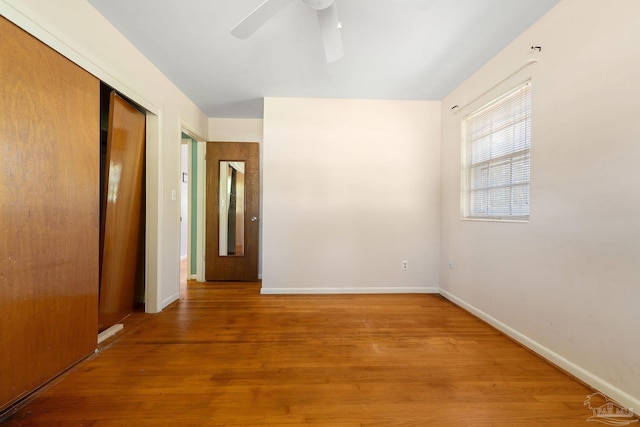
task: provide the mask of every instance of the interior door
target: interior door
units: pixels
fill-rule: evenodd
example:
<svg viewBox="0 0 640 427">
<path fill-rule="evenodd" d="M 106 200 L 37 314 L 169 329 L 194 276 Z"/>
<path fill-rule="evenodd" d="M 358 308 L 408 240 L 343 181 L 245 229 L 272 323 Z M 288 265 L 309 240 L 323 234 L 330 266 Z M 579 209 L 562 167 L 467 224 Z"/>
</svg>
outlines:
<svg viewBox="0 0 640 427">
<path fill-rule="evenodd" d="M 205 277 L 207 281 L 241 281 L 258 280 L 259 227 L 259 144 L 253 143 L 208 142 L 206 158 L 206 244 Z"/>
<path fill-rule="evenodd" d="M 145 129 L 145 115 L 112 91 L 110 95 L 109 122 L 107 141 L 105 184 L 103 197 L 101 263 L 101 275 L 99 301 L 99 329 L 103 330 L 120 321 L 134 310 L 136 285 L 141 275 L 139 270 L 143 264 L 140 260 L 142 254 L 141 245 L 143 180 Z"/>
</svg>

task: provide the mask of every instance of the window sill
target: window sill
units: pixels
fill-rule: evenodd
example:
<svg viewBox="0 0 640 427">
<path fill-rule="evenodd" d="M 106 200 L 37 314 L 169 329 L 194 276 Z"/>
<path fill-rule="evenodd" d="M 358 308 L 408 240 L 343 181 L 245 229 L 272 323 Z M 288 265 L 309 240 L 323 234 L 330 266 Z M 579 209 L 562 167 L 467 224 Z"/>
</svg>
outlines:
<svg viewBox="0 0 640 427">
<path fill-rule="evenodd" d="M 507 217 L 506 218 L 494 217 L 463 217 L 459 218 L 463 221 L 488 222 L 514 223 L 529 223 L 530 221 L 528 217 L 515 217 L 511 218 Z"/>
</svg>

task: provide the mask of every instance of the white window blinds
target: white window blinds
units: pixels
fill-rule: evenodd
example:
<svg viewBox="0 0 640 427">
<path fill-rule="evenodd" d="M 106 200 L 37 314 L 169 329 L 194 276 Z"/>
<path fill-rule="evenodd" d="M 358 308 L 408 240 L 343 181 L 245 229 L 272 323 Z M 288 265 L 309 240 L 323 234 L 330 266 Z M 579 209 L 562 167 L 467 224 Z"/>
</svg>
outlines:
<svg viewBox="0 0 640 427">
<path fill-rule="evenodd" d="M 531 108 L 531 82 L 526 82 L 471 114 L 463 120 L 464 142 L 463 152 L 464 164 L 462 188 L 463 198 L 463 218 L 514 219 L 528 219 L 529 212 Z"/>
</svg>

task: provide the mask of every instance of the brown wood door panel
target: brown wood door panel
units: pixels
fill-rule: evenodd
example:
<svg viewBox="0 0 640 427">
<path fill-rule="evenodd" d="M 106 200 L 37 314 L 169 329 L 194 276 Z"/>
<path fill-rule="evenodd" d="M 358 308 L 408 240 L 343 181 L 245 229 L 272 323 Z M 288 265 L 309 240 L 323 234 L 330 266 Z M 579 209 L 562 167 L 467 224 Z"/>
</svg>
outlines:
<svg viewBox="0 0 640 427">
<path fill-rule="evenodd" d="M 99 221 L 99 81 L 95 78 L 5 19 L 0 19 L 0 167 L 0 411 L 94 351 L 97 344 L 97 329 Z"/>
<path fill-rule="evenodd" d="M 141 245 L 140 234 L 141 230 L 145 131 L 145 115 L 112 91 L 110 98 L 109 121 L 107 141 L 107 150 L 104 192 L 103 196 L 101 270 L 99 306 L 99 329 L 103 330 L 120 321 L 134 310 L 136 285 L 139 276 Z"/>
<path fill-rule="evenodd" d="M 206 160 L 206 240 L 205 279 L 209 281 L 220 280 L 256 280 L 258 276 L 259 228 L 259 145 L 255 143 L 217 142 L 208 142 Z M 220 214 L 219 209 L 220 161 L 245 161 L 244 188 L 244 197 L 245 212 L 243 217 L 239 216 L 244 224 L 244 254 L 240 256 L 220 256 L 218 243 L 220 235 L 219 230 L 219 224 Z"/>
</svg>

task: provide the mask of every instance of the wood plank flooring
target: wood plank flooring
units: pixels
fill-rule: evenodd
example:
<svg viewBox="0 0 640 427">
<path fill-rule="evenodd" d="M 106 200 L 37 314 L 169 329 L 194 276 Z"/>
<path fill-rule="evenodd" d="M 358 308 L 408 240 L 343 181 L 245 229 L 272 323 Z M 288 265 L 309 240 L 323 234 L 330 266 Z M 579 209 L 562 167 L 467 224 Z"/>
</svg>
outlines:
<svg viewBox="0 0 640 427">
<path fill-rule="evenodd" d="M 135 314 L 127 320 L 124 331 L 95 355 L 81 363 L 33 397 L 29 403 L 4 422 L 3 426 L 324 426 L 588 426 L 586 419 L 592 414 L 582 403 L 592 391 L 438 295 L 263 295 L 259 295 L 260 283 L 198 283 L 190 281 L 182 299 L 158 315 Z"/>
</svg>

